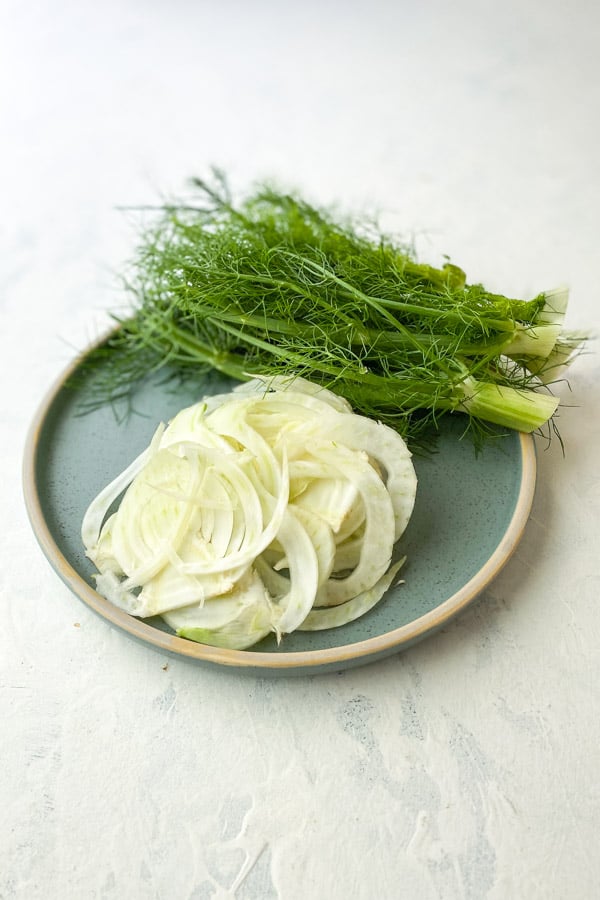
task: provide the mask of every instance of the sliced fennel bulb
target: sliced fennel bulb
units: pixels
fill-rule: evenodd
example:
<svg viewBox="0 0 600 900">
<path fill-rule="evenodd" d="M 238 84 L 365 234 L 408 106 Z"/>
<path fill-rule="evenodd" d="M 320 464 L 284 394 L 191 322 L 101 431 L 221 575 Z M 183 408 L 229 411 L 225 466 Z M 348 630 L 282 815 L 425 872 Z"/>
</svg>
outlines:
<svg viewBox="0 0 600 900">
<path fill-rule="evenodd" d="M 388 427 L 354 414 L 344 399 L 299 377 L 292 380 L 255 378 L 226 394 L 208 397 L 178 413 L 166 428 L 160 425 L 149 447 L 89 504 L 81 529 L 87 554 L 97 568 L 96 587 L 101 594 L 128 613 L 141 617 L 160 615 L 182 637 L 225 648 L 247 649 L 272 632 L 278 640 L 291 631 L 334 628 L 361 616 L 374 606 L 393 582 L 402 563 L 393 562 L 394 547 L 406 527 L 414 505 L 417 482 L 410 454 L 402 438 Z M 117 511 L 107 518 L 110 506 L 125 491 Z"/>
</svg>

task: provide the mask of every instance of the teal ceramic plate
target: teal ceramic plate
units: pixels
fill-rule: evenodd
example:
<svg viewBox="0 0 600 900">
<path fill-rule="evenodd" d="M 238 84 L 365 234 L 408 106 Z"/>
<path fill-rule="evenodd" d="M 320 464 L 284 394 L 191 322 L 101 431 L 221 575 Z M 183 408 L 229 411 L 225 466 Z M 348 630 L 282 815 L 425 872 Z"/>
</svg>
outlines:
<svg viewBox="0 0 600 900">
<path fill-rule="evenodd" d="M 205 393 L 222 391 L 227 382 L 215 373 L 195 387 L 149 382 L 135 395 L 135 413 L 121 422 L 110 407 L 81 416 L 81 406 L 89 390 L 84 380 L 75 390 L 64 383 L 79 369 L 75 362 L 46 396 L 31 427 L 24 460 L 24 487 L 28 512 L 37 539 L 55 571 L 80 599 L 111 623 L 163 653 L 171 653 L 187 659 L 261 675 L 302 674 L 340 670 L 372 661 L 403 649 L 436 631 L 469 605 L 507 562 L 522 535 L 532 504 L 535 482 L 535 451 L 532 437 L 515 433 L 497 437 L 477 458 L 469 440 L 459 440 L 465 421 L 459 417 L 446 423 L 435 455 L 415 460 L 419 483 L 414 513 L 400 545 L 408 560 L 403 570 L 404 583 L 391 590 L 373 610 L 357 621 L 334 630 L 287 635 L 279 647 L 270 637 L 250 651 L 232 651 L 209 647 L 179 638 L 159 619 L 139 621 L 114 607 L 94 590 L 91 565 L 84 555 L 79 529 L 85 509 L 93 497 L 147 445 L 159 421 L 164 421 Z"/>
</svg>

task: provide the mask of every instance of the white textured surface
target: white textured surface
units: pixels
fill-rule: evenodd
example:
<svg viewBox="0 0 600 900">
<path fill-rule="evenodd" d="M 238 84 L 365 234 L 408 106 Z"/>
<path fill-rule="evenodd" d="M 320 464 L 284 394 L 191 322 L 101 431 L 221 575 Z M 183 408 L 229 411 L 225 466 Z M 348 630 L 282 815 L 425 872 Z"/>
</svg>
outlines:
<svg viewBox="0 0 600 900">
<path fill-rule="evenodd" d="M 411 2 L 308 0 L 298 4 L 133 0 L 4 2 L 0 3 L 0 310 L 2 401 L 0 693 L 2 730 L 0 780 L 0 899 L 5 900 L 222 900 L 376 900 L 431 898 L 582 900 L 596 896 L 600 878 L 599 703 L 600 586 L 599 365 L 597 354 L 578 360 L 561 422 L 566 458 L 556 443 L 539 454 L 539 484 L 533 515 L 518 553 L 477 605 L 437 636 L 398 657 L 337 676 L 268 681 L 171 662 L 107 626 L 67 591 L 42 557 L 28 526 L 21 498 L 20 463 L 26 428 L 50 380 L 106 321 L 105 310 L 116 302 L 112 274 L 133 249 L 133 234 L 115 205 L 150 201 L 215 161 L 229 169 L 237 185 L 270 174 L 324 202 L 386 210 L 391 224 L 416 233 L 426 255 L 436 261 L 445 251 L 488 286 L 524 296 L 566 280 L 572 288 L 571 326 L 598 325 L 600 221 L 600 17 L 597 4 L 581 2 Z"/>
</svg>

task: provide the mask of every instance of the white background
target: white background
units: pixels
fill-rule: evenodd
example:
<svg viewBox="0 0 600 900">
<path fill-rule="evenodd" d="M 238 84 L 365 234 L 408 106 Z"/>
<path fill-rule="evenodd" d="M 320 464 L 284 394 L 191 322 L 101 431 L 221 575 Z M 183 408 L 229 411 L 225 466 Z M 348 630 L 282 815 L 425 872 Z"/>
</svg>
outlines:
<svg viewBox="0 0 600 900">
<path fill-rule="evenodd" d="M 600 216 L 600 15 L 594 2 L 436 2 L 309 0 L 297 3 L 130 0 L 2 2 L 0 6 L 0 367 L 1 374 L 0 583 L 0 899 L 5 900 L 223 900 L 382 900 L 434 898 L 588 900 L 598 893 L 599 778 L 600 500 L 597 348 L 575 362 L 559 423 L 566 449 L 539 444 L 538 488 L 531 519 L 517 554 L 476 605 L 441 633 L 399 656 L 339 675 L 270 680 L 195 667 L 138 645 L 90 612 L 60 583 L 37 547 L 23 508 L 20 468 L 27 427 L 50 381 L 107 323 L 107 310 L 120 302 L 115 275 L 133 250 L 135 233 L 117 205 L 151 203 L 216 162 L 239 188 L 269 176 L 319 202 L 381 213 L 386 223 L 417 239 L 422 256 L 436 264 L 445 253 L 492 289 L 526 297 L 565 281 L 571 288 L 570 326 L 599 327 Z"/>
</svg>

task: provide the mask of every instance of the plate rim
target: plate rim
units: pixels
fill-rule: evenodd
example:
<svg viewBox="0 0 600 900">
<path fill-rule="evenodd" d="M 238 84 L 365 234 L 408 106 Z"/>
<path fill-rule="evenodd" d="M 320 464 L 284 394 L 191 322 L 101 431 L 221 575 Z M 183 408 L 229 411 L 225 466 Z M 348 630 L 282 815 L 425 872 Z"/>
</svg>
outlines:
<svg viewBox="0 0 600 900">
<path fill-rule="evenodd" d="M 404 649 L 439 629 L 469 606 L 493 580 L 510 559 L 521 539 L 531 511 L 535 491 L 537 466 L 534 440 L 532 434 L 517 432 L 521 457 L 521 476 L 518 495 L 510 521 L 493 553 L 473 576 L 457 591 L 433 609 L 410 622 L 384 633 L 364 640 L 325 649 L 281 652 L 224 649 L 198 643 L 163 632 L 117 608 L 92 588 L 69 562 L 59 548 L 44 516 L 36 476 L 40 437 L 53 404 L 68 380 L 94 348 L 104 343 L 116 329 L 112 329 L 73 359 L 55 380 L 42 398 L 28 430 L 24 448 L 22 474 L 25 505 L 33 532 L 47 560 L 62 580 L 79 599 L 110 623 L 159 650 L 198 662 L 204 662 L 237 669 L 258 669 L 285 672 L 327 669 L 353 661 L 368 662 L 371 657 L 381 657 Z"/>
</svg>

